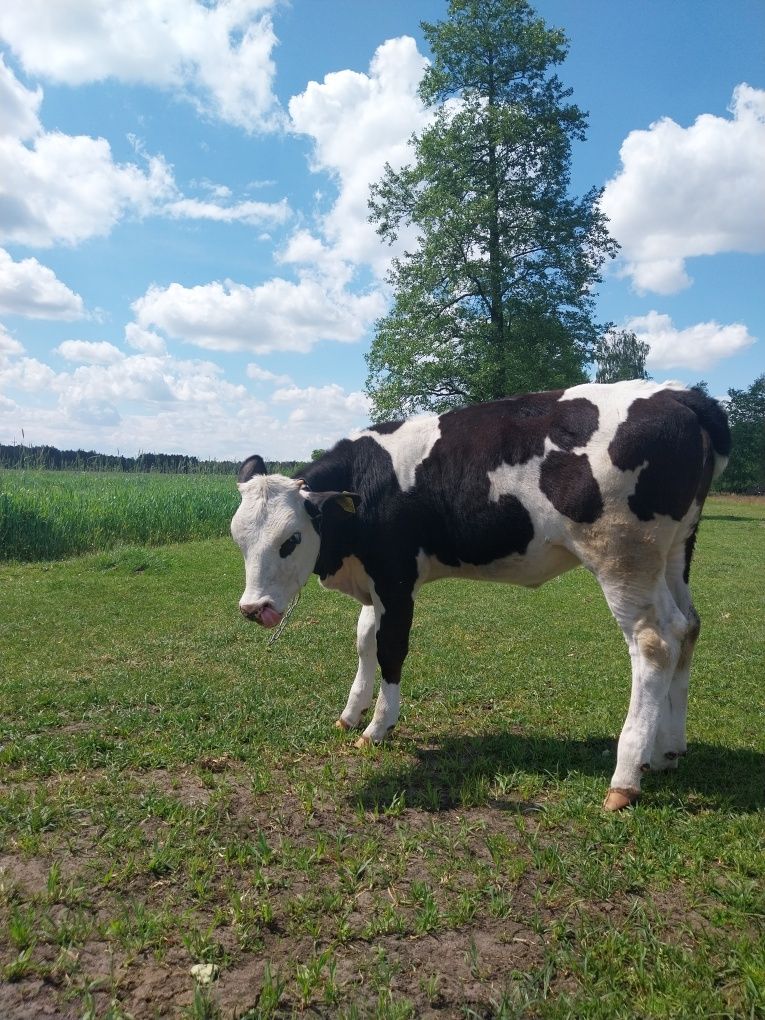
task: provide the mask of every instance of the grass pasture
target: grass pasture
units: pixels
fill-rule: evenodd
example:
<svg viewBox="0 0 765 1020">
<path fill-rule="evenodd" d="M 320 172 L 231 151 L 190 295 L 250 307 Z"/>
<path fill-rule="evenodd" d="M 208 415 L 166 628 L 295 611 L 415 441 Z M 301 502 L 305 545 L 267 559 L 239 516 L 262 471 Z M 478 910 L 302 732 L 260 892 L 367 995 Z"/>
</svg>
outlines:
<svg viewBox="0 0 765 1020">
<path fill-rule="evenodd" d="M 692 579 L 703 626 L 690 699 L 689 754 L 677 772 L 646 776 L 643 799 L 633 810 L 614 816 L 600 811 L 628 698 L 628 655 L 597 587 L 584 571 L 571 572 L 536 591 L 445 581 L 421 592 L 404 680 L 402 720 L 388 744 L 362 752 L 333 727 L 355 669 L 355 604 L 310 583 L 282 639 L 269 652 L 263 633 L 236 612 L 243 572 L 239 552 L 227 538 L 150 548 L 131 546 L 60 562 L 0 564 L 0 1017 L 168 1017 L 593 1018 L 765 1017 L 765 500 L 713 498 L 707 503 Z M 210 985 L 190 973 L 197 964 L 209 965 Z"/>
</svg>

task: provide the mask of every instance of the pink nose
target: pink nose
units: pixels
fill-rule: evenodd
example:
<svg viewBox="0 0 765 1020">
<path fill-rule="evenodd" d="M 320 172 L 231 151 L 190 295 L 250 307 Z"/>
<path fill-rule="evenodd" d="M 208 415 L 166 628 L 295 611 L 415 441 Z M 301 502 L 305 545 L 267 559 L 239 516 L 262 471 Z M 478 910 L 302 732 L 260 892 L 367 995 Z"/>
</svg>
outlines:
<svg viewBox="0 0 765 1020">
<path fill-rule="evenodd" d="M 252 620 L 267 628 L 274 628 L 281 620 L 283 614 L 278 612 L 267 602 L 251 604 L 240 604 L 240 611 L 245 618 Z"/>
</svg>

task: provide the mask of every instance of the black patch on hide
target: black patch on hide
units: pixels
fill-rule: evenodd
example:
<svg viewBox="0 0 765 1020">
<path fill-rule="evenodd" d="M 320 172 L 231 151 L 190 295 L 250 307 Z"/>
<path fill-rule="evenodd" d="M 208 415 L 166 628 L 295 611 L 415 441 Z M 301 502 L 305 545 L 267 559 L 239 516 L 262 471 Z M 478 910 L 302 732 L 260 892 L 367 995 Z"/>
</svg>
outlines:
<svg viewBox="0 0 765 1020">
<path fill-rule="evenodd" d="M 588 456 L 558 451 L 551 451 L 542 463 L 540 473 L 540 488 L 558 512 L 579 523 L 592 524 L 603 515 L 603 502 L 599 486 L 593 475 Z"/>
</svg>

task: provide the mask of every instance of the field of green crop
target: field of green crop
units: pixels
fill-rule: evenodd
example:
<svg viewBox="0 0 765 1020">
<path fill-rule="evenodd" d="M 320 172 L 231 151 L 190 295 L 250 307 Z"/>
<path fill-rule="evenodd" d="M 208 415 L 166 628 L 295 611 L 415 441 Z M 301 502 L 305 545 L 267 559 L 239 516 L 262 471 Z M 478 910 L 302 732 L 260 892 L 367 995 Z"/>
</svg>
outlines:
<svg viewBox="0 0 765 1020">
<path fill-rule="evenodd" d="M 234 478 L 218 475 L 178 475 L 30 470 L 0 470 L 0 560 L 40 561 L 53 560 L 123 544 L 153 545 L 225 535 L 238 500 Z"/>
<path fill-rule="evenodd" d="M 268 651 L 265 634 L 236 612 L 244 573 L 238 549 L 226 538 L 149 548 L 128 546 L 67 561 L 0 565 L 0 1017 L 128 1018 L 180 1017 L 473 1018 L 765 1018 L 765 500 L 713 498 L 707 503 L 692 580 L 702 624 L 691 694 L 688 755 L 676 773 L 647 774 L 640 804 L 615 816 L 600 810 L 629 696 L 627 650 L 591 576 L 577 570 L 533 591 L 457 581 L 428 585 L 420 596 L 404 679 L 402 720 L 387 744 L 359 752 L 333 725 L 355 670 L 355 605 L 311 582 L 280 641 Z"/>
</svg>

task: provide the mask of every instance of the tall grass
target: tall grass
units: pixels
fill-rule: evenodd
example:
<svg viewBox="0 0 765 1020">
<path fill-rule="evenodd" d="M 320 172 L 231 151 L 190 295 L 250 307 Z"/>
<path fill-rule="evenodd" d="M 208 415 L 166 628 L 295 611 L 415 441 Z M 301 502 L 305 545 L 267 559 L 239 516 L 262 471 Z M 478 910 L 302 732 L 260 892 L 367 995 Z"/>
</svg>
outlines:
<svg viewBox="0 0 765 1020">
<path fill-rule="evenodd" d="M 150 545 L 218 536 L 225 533 L 238 501 L 234 479 L 226 476 L 66 472 L 35 470 L 14 470 L 0 472 L 0 560 L 32 561 L 57 559 L 127 543 Z"/>
</svg>

